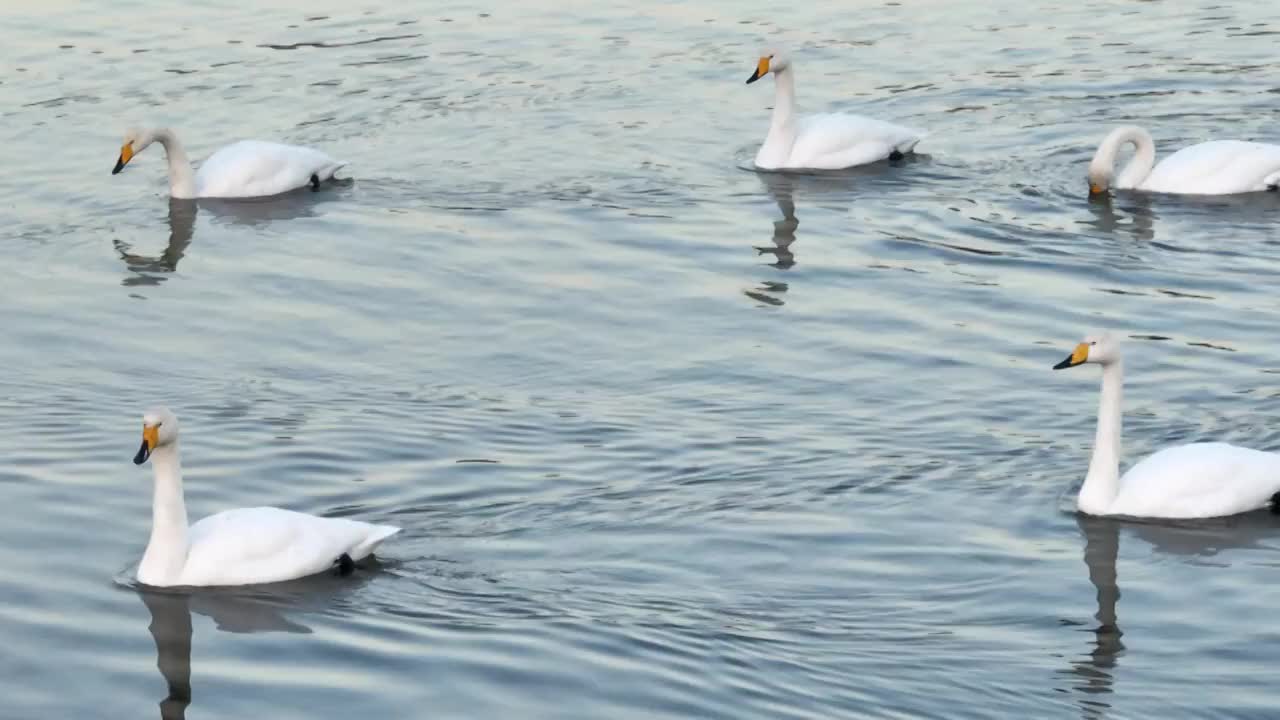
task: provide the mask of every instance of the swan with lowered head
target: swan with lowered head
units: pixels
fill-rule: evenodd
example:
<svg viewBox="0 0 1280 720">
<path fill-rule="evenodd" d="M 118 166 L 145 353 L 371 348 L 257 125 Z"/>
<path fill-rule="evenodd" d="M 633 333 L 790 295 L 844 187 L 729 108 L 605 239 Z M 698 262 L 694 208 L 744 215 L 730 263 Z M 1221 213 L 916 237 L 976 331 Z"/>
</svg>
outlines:
<svg viewBox="0 0 1280 720">
<path fill-rule="evenodd" d="M 178 442 L 179 432 L 177 417 L 163 407 L 146 412 L 143 419 L 143 442 L 133 461 L 140 465 L 151 459 L 154 473 L 152 532 L 136 575 L 139 582 L 153 586 L 230 586 L 285 581 L 319 573 L 337 566 L 342 573 L 350 572 L 356 562 L 372 554 L 381 542 L 398 532 L 400 528 L 345 519 L 320 517 L 272 507 L 240 508 L 217 513 L 188 526 L 184 498 Z"/>
<path fill-rule="evenodd" d="M 179 199 L 210 198 L 244 198 L 272 196 L 310 185 L 314 191 L 319 188 L 320 183 L 332 179 L 336 171 L 348 164 L 315 149 L 264 141 L 243 140 L 221 148 L 202 163 L 198 171 L 193 172 L 190 161 L 182 145 L 172 130 L 165 128 L 152 129 L 131 129 L 125 134 L 117 162 L 112 171 L 112 175 L 120 173 L 132 158 L 157 141 L 164 147 L 169 167 L 170 196 Z"/>
<path fill-rule="evenodd" d="M 846 114 L 821 114 L 798 117 L 796 113 L 794 79 L 791 60 L 785 55 L 775 51 L 765 51 L 759 59 L 755 71 L 746 82 L 750 84 L 769 74 L 774 74 L 776 97 L 769 131 L 754 160 L 755 167 L 766 170 L 803 169 L 812 170 L 830 170 L 847 168 L 887 159 L 895 159 L 911 151 L 924 136 L 923 132 L 862 116 Z"/>
<path fill-rule="evenodd" d="M 1155 165 L 1155 145 L 1150 134 L 1142 127 L 1124 126 L 1115 129 L 1104 138 L 1089 165 L 1088 174 L 1090 194 L 1101 194 L 1111 188 L 1177 194 L 1219 195 L 1274 190 L 1280 185 L 1280 145 L 1233 140 L 1210 141 L 1183 148 Z M 1127 143 L 1135 147 L 1134 156 L 1119 174 L 1115 176 L 1115 166 L 1118 153 Z"/>
<path fill-rule="evenodd" d="M 1086 337 L 1067 358 L 1053 367 L 1057 370 L 1092 363 L 1102 365 L 1101 397 L 1094 447 L 1088 470 L 1077 500 L 1078 509 L 1087 514 L 1180 519 L 1222 517 L 1269 507 L 1275 512 L 1280 486 L 1280 455 L 1219 442 L 1200 442 L 1165 448 L 1138 462 L 1121 477 L 1119 466 L 1121 447 L 1122 355 L 1119 341 L 1108 333 Z"/>
</svg>

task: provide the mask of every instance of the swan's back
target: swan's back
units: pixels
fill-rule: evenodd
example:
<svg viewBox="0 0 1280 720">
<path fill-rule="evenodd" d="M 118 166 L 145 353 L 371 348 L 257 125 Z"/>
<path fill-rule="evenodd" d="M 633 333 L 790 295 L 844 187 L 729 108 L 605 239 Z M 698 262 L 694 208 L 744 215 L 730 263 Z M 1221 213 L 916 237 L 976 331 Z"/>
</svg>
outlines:
<svg viewBox="0 0 1280 720">
<path fill-rule="evenodd" d="M 1273 188 L 1280 179 L 1280 145 L 1232 140 L 1204 142 L 1181 149 L 1159 163 L 1140 187 L 1146 191 L 1191 194 L 1227 194 L 1260 191 Z"/>
<path fill-rule="evenodd" d="M 182 576 L 182 585 L 236 585 L 283 581 L 307 576 L 327 570 L 344 554 L 357 561 L 371 554 L 382 541 L 398 532 L 399 528 L 339 518 L 319 517 L 272 507 L 256 507 L 231 510 L 212 515 L 193 524 L 188 531 L 189 552 Z"/>
<path fill-rule="evenodd" d="M 787 166 L 817 169 L 839 169 L 886 159 L 894 152 L 909 153 L 925 135 L 920 131 L 860 115 L 826 113 L 806 116 L 798 120 L 796 137 Z"/>
<path fill-rule="evenodd" d="M 1119 492 L 1108 512 L 1121 515 L 1177 518 L 1196 518 L 1219 517 L 1266 508 L 1274 494 L 1280 491 L 1280 455 L 1219 442 L 1187 444 L 1164 449 L 1140 461 L 1122 477 Z"/>
<path fill-rule="evenodd" d="M 282 193 L 309 185 L 314 174 L 321 182 L 330 179 L 336 171 L 346 164 L 312 148 L 246 139 L 221 148 L 202 164 L 196 176 L 197 193 L 199 197 L 214 198 L 263 197 Z"/>
</svg>

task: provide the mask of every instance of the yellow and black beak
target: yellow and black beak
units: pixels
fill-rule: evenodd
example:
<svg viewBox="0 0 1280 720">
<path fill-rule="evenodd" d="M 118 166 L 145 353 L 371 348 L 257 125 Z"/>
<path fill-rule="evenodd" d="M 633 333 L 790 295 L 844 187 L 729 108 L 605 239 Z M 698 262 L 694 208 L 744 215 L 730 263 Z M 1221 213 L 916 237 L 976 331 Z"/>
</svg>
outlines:
<svg viewBox="0 0 1280 720">
<path fill-rule="evenodd" d="M 131 142 L 123 144 L 116 164 L 112 171 L 112 175 L 117 174 L 122 171 L 125 166 L 130 162 L 134 154 Z"/>
<path fill-rule="evenodd" d="M 1089 343 L 1079 343 L 1068 357 L 1053 367 L 1054 370 L 1058 370 L 1077 366 L 1084 363 L 1088 360 L 1089 347 Z"/>
<path fill-rule="evenodd" d="M 1106 189 L 1102 185 L 1095 183 L 1091 181 L 1089 184 L 1089 192 L 1090 196 L 1097 196 L 1102 195 L 1106 193 Z"/>
<path fill-rule="evenodd" d="M 761 57 L 758 62 L 755 72 L 750 76 L 746 82 L 746 84 L 750 84 L 760 79 L 769 73 L 770 67 L 770 58 L 766 57 Z"/>
<path fill-rule="evenodd" d="M 140 465 L 146 462 L 158 441 L 158 428 L 155 426 L 144 426 L 142 444 L 133 460 L 136 465 Z"/>
</svg>

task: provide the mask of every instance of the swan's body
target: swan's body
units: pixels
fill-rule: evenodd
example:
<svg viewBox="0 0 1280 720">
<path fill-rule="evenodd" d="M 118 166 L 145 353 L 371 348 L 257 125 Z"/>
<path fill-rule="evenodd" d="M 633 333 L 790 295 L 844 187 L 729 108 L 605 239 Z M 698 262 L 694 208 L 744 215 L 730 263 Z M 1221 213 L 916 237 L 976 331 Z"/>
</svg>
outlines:
<svg viewBox="0 0 1280 720">
<path fill-rule="evenodd" d="M 1275 494 L 1280 493 L 1280 455 L 1218 442 L 1195 443 L 1163 449 L 1137 463 L 1122 477 L 1119 471 L 1123 369 L 1118 342 L 1108 335 L 1092 337 L 1077 346 L 1072 355 L 1054 368 L 1059 369 L 1091 362 L 1103 365 L 1102 389 L 1095 443 L 1086 478 L 1077 498 L 1077 507 L 1086 514 L 1189 519 L 1227 516 L 1273 506 Z"/>
<path fill-rule="evenodd" d="M 1156 164 L 1154 142 L 1148 132 L 1140 127 L 1126 126 L 1112 131 L 1101 143 L 1089 167 L 1090 192 L 1101 193 L 1111 187 L 1160 193 L 1214 195 L 1244 193 L 1277 189 L 1280 184 L 1280 145 L 1233 140 L 1211 141 L 1183 148 Z M 1117 154 L 1126 143 L 1135 147 L 1134 156 L 1121 172 L 1113 178 Z"/>
<path fill-rule="evenodd" d="M 370 555 L 383 540 L 400 531 L 397 527 L 373 524 L 339 518 L 326 518 L 270 507 L 243 508 L 216 513 L 188 527 L 184 501 L 176 416 L 164 409 L 150 411 L 144 418 L 144 439 L 134 463 L 140 464 L 150 459 L 154 469 L 153 523 L 151 535 L 136 575 L 140 583 L 155 586 L 219 586 L 265 583 L 295 579 L 358 561 Z"/>
<path fill-rule="evenodd" d="M 924 135 L 919 131 L 863 116 L 843 114 L 823 114 L 800 117 L 796 115 L 794 79 L 790 61 L 779 54 L 766 54 L 759 59 L 756 71 L 747 82 L 751 83 L 770 73 L 775 77 L 776 97 L 769 132 L 754 161 L 755 167 L 766 170 L 800 169 L 827 170 L 841 169 L 874 162 L 911 152 Z"/>
<path fill-rule="evenodd" d="M 272 196 L 329 180 L 347 163 L 334 159 L 321 151 L 305 147 L 253 140 L 240 141 L 219 149 L 202 164 L 198 171 L 193 171 L 187 154 L 174 133 L 167 129 L 133 130 L 127 133 L 113 174 L 119 173 L 133 157 L 154 142 L 160 142 L 165 150 L 169 168 L 170 196 L 181 199 L 206 198 L 243 198 Z"/>
</svg>

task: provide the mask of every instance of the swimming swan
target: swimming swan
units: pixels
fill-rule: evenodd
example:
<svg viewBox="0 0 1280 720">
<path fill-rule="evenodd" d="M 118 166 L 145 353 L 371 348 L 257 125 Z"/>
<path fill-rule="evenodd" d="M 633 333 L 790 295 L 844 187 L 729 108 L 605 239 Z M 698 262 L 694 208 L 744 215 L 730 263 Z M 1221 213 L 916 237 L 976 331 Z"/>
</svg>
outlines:
<svg viewBox="0 0 1280 720">
<path fill-rule="evenodd" d="M 1274 506 L 1280 487 L 1280 455 L 1218 442 L 1193 443 L 1163 449 L 1138 462 L 1121 477 L 1119 467 L 1121 444 L 1122 356 L 1118 340 L 1106 333 L 1088 337 L 1075 347 L 1070 356 L 1053 367 L 1057 370 L 1094 362 L 1102 366 L 1101 400 L 1094 447 L 1088 470 L 1076 505 L 1083 514 L 1162 518 L 1205 518 L 1232 515 Z"/>
<path fill-rule="evenodd" d="M 1155 148 L 1151 135 L 1142 127 L 1124 126 L 1114 130 L 1106 136 L 1095 153 L 1088 170 L 1090 194 L 1102 194 L 1112 187 L 1162 193 L 1212 195 L 1242 193 L 1276 189 L 1280 181 L 1280 145 L 1232 140 L 1212 141 L 1194 145 L 1181 149 L 1155 165 Z M 1135 146 L 1135 154 L 1119 175 L 1113 178 L 1118 152 L 1127 142 Z"/>
<path fill-rule="evenodd" d="M 164 147 L 169 165 L 170 196 L 177 199 L 266 197 L 311 185 L 313 190 L 318 189 L 320 183 L 331 179 L 336 171 L 347 164 L 311 148 L 252 140 L 240 141 L 221 148 L 203 162 L 198 171 L 193 173 L 188 156 L 173 131 L 166 128 L 153 129 L 131 129 L 125 134 L 120 154 L 111 174 L 119 174 L 131 159 L 156 141 Z"/>
<path fill-rule="evenodd" d="M 371 554 L 380 543 L 401 529 L 339 518 L 326 518 L 270 507 L 241 508 L 217 513 L 188 526 L 185 507 L 178 444 L 179 430 L 177 418 L 166 408 L 156 408 L 143 415 L 143 442 L 133 462 L 140 465 L 151 459 L 154 470 L 153 518 L 151 536 L 136 574 L 138 582 L 153 586 L 232 586 L 290 580 L 322 572 L 337 565 L 342 572 L 350 572 L 354 563 Z"/>
<path fill-rule="evenodd" d="M 766 51 L 759 59 L 755 71 L 746 82 L 750 84 L 771 73 L 775 76 L 776 97 L 769 132 L 754 161 L 755 167 L 766 170 L 791 169 L 841 169 L 874 162 L 888 158 L 895 159 L 912 150 L 925 134 L 921 132 L 863 116 L 843 114 L 824 114 L 796 117 L 794 81 L 789 58 L 780 53 Z"/>
</svg>

